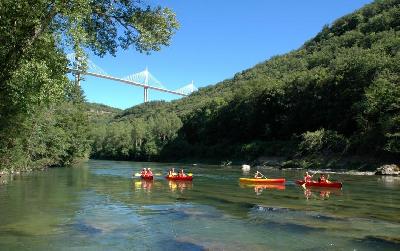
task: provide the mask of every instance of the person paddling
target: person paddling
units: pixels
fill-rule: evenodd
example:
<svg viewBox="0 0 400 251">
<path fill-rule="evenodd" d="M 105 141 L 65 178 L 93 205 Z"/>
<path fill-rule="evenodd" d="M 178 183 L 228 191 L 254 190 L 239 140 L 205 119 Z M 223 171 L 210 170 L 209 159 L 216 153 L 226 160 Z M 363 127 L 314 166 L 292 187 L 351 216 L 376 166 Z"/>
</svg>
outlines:
<svg viewBox="0 0 400 251">
<path fill-rule="evenodd" d="M 183 169 L 182 168 L 178 174 L 179 177 L 186 177 L 186 174 L 185 174 Z"/>
<path fill-rule="evenodd" d="M 327 177 L 326 178 L 324 174 L 321 174 L 320 179 L 319 177 L 319 182 L 322 183 L 330 183 L 330 182 Z"/>
<path fill-rule="evenodd" d="M 257 171 L 256 172 L 254 176 L 254 178 L 259 179 L 265 177 L 261 172 Z"/>
<path fill-rule="evenodd" d="M 153 176 L 153 174 L 151 170 L 151 168 L 147 168 L 147 170 L 146 175 L 149 176 Z"/>
<path fill-rule="evenodd" d="M 307 170 L 304 177 L 304 181 L 306 182 L 310 182 L 313 180 L 311 180 L 313 175 L 315 174 L 310 175 L 308 171 Z"/>
</svg>

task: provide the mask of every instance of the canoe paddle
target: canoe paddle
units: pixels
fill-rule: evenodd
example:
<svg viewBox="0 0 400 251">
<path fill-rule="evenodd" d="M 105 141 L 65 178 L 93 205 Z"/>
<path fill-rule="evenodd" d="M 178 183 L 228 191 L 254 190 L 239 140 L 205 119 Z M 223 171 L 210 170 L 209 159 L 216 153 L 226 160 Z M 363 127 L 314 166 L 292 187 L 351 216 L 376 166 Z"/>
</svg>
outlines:
<svg viewBox="0 0 400 251">
<path fill-rule="evenodd" d="M 256 175 L 261 174 L 261 178 L 269 179 L 266 177 L 266 176 L 261 173 L 262 172 L 257 171 L 256 174 Z"/>
<path fill-rule="evenodd" d="M 301 185 L 305 190 L 306 188 L 306 182 L 304 179 L 304 183 Z M 317 170 L 315 173 L 314 171 L 311 175 L 311 178 L 316 174 L 319 172 Z M 305 173 L 311 173 L 311 171 L 308 172 L 308 171 Z"/>
<path fill-rule="evenodd" d="M 134 175 L 135 177 L 139 177 L 142 175 L 139 173 L 135 173 Z M 158 176 L 162 176 L 162 173 L 156 173 L 152 175 Z"/>
</svg>

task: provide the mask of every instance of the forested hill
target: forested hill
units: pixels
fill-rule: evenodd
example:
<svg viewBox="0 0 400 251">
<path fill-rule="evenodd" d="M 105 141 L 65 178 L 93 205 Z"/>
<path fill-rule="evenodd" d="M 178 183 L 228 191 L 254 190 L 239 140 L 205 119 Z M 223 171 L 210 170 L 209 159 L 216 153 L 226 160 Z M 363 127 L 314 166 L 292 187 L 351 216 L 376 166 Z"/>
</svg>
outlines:
<svg viewBox="0 0 400 251">
<path fill-rule="evenodd" d="M 86 113 L 88 114 L 89 120 L 93 123 L 106 123 L 112 120 L 115 116 L 119 114 L 122 110 L 117 108 L 111 107 L 103 104 L 93 103 L 87 103 L 89 102 L 85 103 Z"/>
<path fill-rule="evenodd" d="M 215 85 L 203 88 L 191 96 L 172 102 L 152 102 L 127 109 L 115 117 L 112 121 L 93 133 L 93 148 L 92 157 L 97 158 L 162 160 L 252 158 L 263 155 L 285 156 L 289 159 L 316 159 L 328 156 L 340 157 L 352 155 L 367 155 L 382 159 L 400 159 L 400 0 L 384 0 L 375 2 L 326 26 L 312 39 L 308 41 L 299 49 L 286 54 L 274 57 Z"/>
</svg>

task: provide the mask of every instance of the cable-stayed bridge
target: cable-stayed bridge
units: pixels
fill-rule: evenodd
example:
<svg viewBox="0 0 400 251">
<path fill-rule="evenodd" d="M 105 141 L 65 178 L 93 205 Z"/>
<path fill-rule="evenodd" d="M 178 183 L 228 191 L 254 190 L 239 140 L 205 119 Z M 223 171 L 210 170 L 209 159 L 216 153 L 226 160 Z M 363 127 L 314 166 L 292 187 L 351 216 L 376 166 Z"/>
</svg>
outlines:
<svg viewBox="0 0 400 251">
<path fill-rule="evenodd" d="M 69 53 L 67 57 L 70 63 L 69 71 L 73 74 L 78 85 L 80 84 L 81 74 L 116 81 L 122 83 L 140 87 L 142 87 L 144 91 L 144 103 L 149 101 L 148 91 L 149 89 L 181 96 L 187 96 L 192 93 L 198 90 L 193 81 L 190 83 L 178 89 L 174 90 L 170 90 L 166 88 L 162 82 L 161 82 L 149 72 L 147 68 L 140 72 L 131 74 L 125 77 L 120 78 L 112 76 L 105 72 L 102 68 L 98 66 L 90 60 L 87 60 L 87 71 L 82 71 L 77 69 L 76 66 L 77 65 L 75 55 L 74 53 Z"/>
</svg>

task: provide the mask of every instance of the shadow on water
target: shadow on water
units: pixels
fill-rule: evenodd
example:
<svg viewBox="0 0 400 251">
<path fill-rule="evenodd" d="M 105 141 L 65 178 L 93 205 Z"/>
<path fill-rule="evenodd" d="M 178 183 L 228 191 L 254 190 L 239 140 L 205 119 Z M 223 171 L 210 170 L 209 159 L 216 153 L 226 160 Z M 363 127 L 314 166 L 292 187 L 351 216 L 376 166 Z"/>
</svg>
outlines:
<svg viewBox="0 0 400 251">
<path fill-rule="evenodd" d="M 257 205 L 253 209 L 250 213 L 259 217 L 267 216 L 274 217 L 298 217 L 304 219 L 311 219 L 321 221 L 336 221 L 334 222 L 342 221 L 346 221 L 346 218 L 337 217 L 320 213 L 321 212 L 314 211 L 310 211 L 298 210 L 289 208 L 277 207 L 273 207 Z"/>
<path fill-rule="evenodd" d="M 35 235 L 24 231 L 22 230 L 18 230 L 11 229 L 7 230 L 4 230 L 0 231 L 0 236 L 5 235 L 11 235 L 21 237 L 34 237 Z"/>
<path fill-rule="evenodd" d="M 360 239 L 356 239 L 354 242 L 359 245 L 361 245 L 361 248 L 367 248 L 377 250 L 400 250 L 400 238 L 389 238 L 377 236 L 367 236 L 365 237 Z"/>
<path fill-rule="evenodd" d="M 298 224 L 290 223 L 280 223 L 274 222 L 270 221 L 272 222 L 267 222 L 263 224 L 264 226 L 270 230 L 283 231 L 288 233 L 301 234 L 306 234 L 313 233 L 321 231 L 325 231 L 324 230 L 323 228 L 313 227 Z"/>
<path fill-rule="evenodd" d="M 152 215 L 163 216 L 167 216 L 169 220 L 174 221 L 187 219 L 189 216 L 185 211 L 173 208 L 170 208 L 166 209 L 158 209 L 154 210 L 150 213 L 148 214 Z"/>
<path fill-rule="evenodd" d="M 157 244 L 162 247 L 162 250 L 183 250 L 198 251 L 207 250 L 206 248 L 200 245 L 195 244 L 190 242 L 175 240 L 176 239 L 173 239 L 169 240 L 161 241 Z"/>
<path fill-rule="evenodd" d="M 202 196 L 202 198 L 209 201 L 213 201 L 222 204 L 227 204 L 231 206 L 234 205 L 238 208 L 249 209 L 254 207 L 256 205 L 252 203 L 242 202 L 236 202 L 226 199 L 217 197 L 209 196 Z"/>
<path fill-rule="evenodd" d="M 102 230 L 92 226 L 85 222 L 81 220 L 79 220 L 75 223 L 67 224 L 65 225 L 66 227 L 71 229 L 74 231 L 75 231 L 89 235 L 94 235 L 102 233 Z"/>
<path fill-rule="evenodd" d="M 234 201 L 214 196 L 207 196 L 201 195 L 196 198 L 196 202 L 199 203 L 209 203 L 215 207 L 216 208 L 223 211 L 225 213 L 232 214 L 230 215 L 241 217 L 246 217 L 247 214 L 250 209 L 256 206 L 254 203 L 245 202 L 241 201 Z"/>
</svg>

